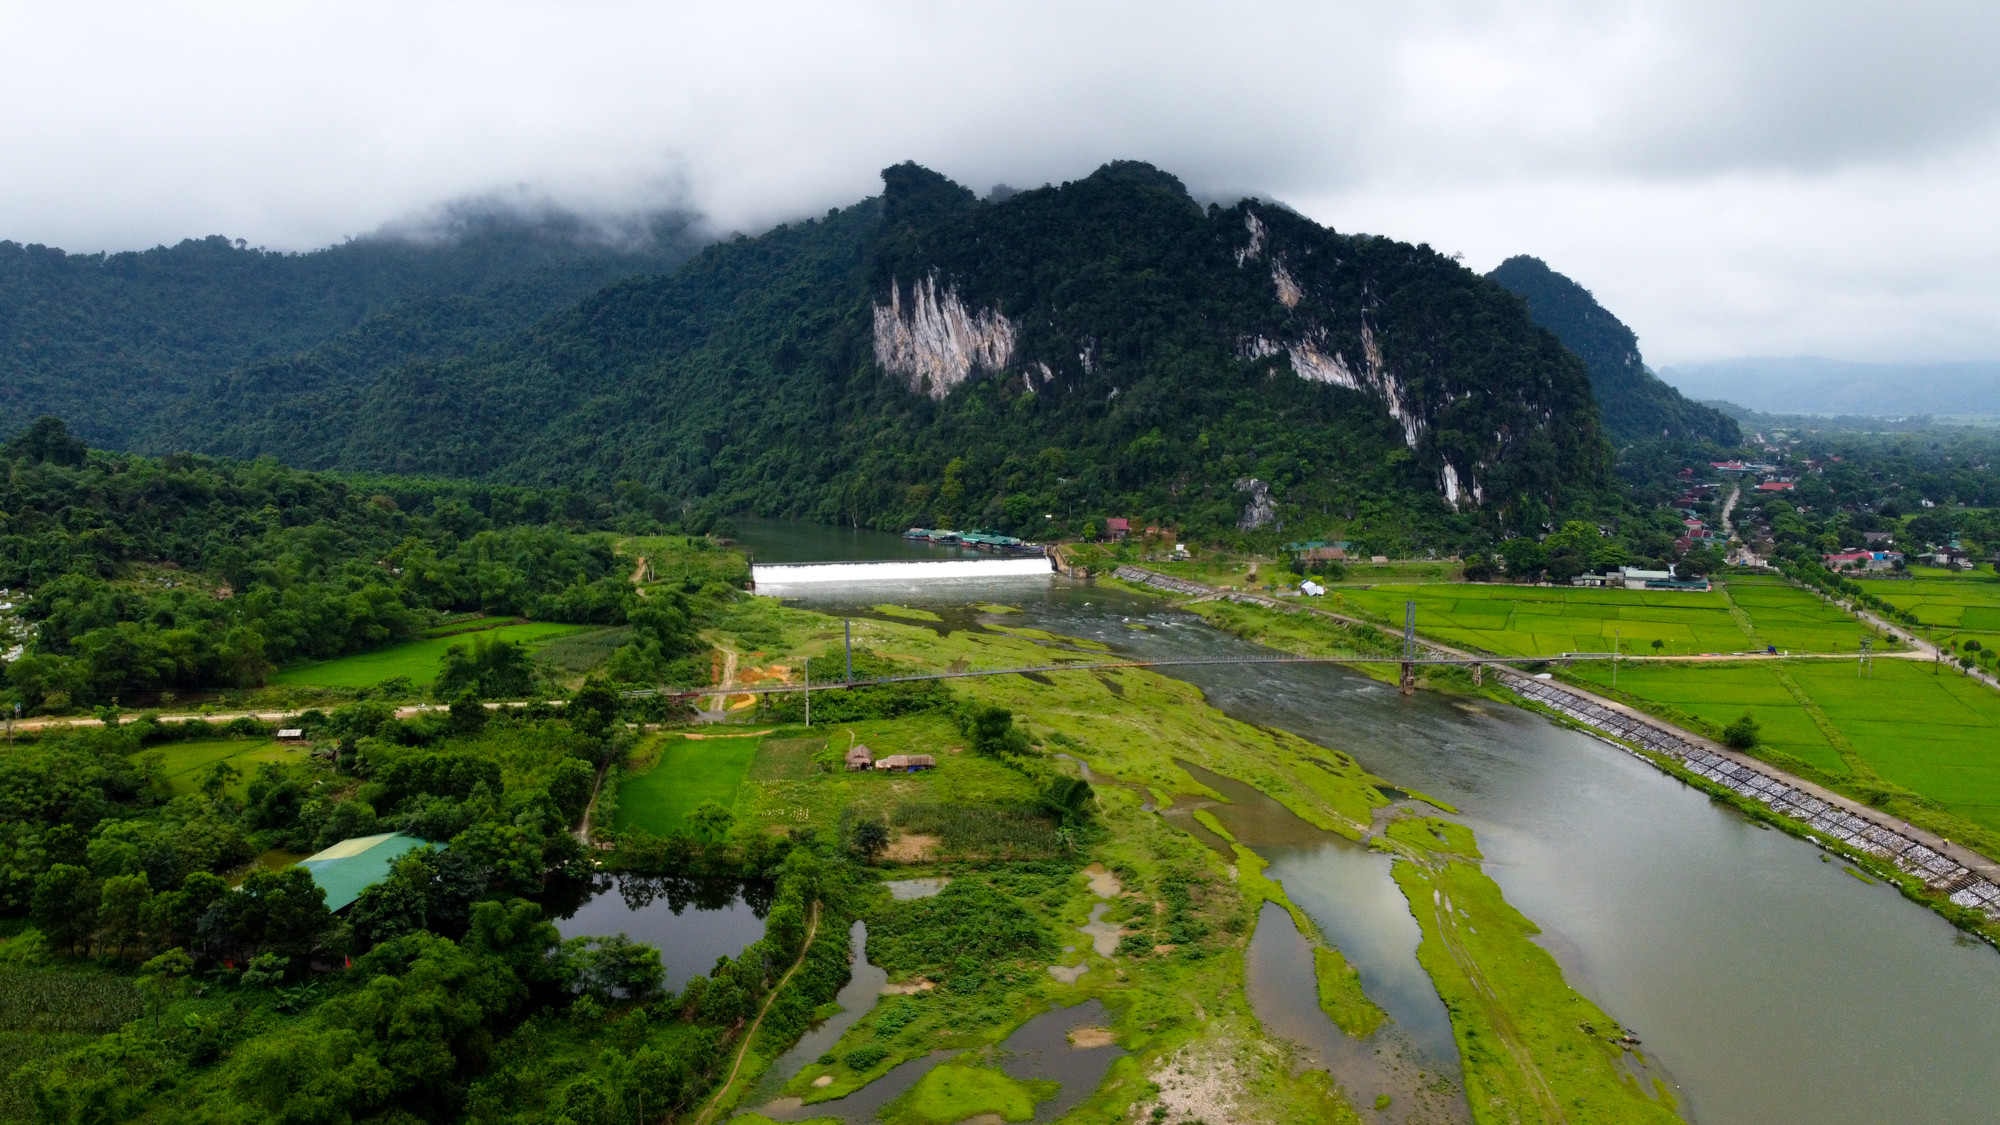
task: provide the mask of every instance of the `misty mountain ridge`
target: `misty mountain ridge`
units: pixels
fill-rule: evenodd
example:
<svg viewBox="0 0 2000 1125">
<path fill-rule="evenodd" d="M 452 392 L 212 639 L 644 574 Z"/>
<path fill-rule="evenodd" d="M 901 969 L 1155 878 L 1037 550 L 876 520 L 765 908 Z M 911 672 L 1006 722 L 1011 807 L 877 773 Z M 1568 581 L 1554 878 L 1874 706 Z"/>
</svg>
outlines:
<svg viewBox="0 0 2000 1125">
<path fill-rule="evenodd" d="M 883 194 L 820 217 L 710 246 L 674 273 L 621 280 L 514 336 L 391 366 L 327 355 L 370 348 L 355 336 L 218 375 L 177 405 L 149 445 L 247 457 L 271 454 L 296 465 L 569 484 L 600 491 L 636 481 L 675 499 L 684 513 L 743 511 L 881 526 L 995 526 L 1042 536 L 1108 513 L 1179 522 L 1184 528 L 1264 530 L 1266 511 L 1291 530 L 1380 536 L 1382 544 L 1450 546 L 1610 501 L 1606 457 L 1585 367 L 1501 288 L 1424 247 L 1327 230 L 1284 208 L 1249 200 L 1203 208 L 1172 176 L 1144 164 L 1116 163 L 1073 183 L 980 197 L 915 164 L 885 170 Z"/>
<path fill-rule="evenodd" d="M 2000 416 L 2000 362 L 1870 363 L 1810 357 L 1754 357 L 1680 365 L 1661 370 L 1662 376 L 1693 398 L 1725 401 L 1751 410 L 1774 414 L 1883 416 L 1924 415 Z"/>
<path fill-rule="evenodd" d="M 373 363 L 401 362 L 513 333 L 619 277 L 674 268 L 705 240 L 688 214 L 662 213 L 612 223 L 548 207 L 518 208 L 493 200 L 465 200 L 324 249 L 300 253 L 268 251 L 217 235 L 143 251 L 77 254 L 39 245 L 0 241 L 0 407 L 24 421 L 44 413 L 63 417 L 77 433 L 100 445 L 138 449 L 159 447 L 164 414 L 219 372 L 276 357 L 294 356 L 348 333 L 360 332 Z"/>
<path fill-rule="evenodd" d="M 1656 376 L 1643 362 L 1635 333 L 1596 301 L 1587 289 L 1533 257 L 1522 254 L 1508 259 L 1486 276 L 1523 298 L 1535 322 L 1556 333 L 1567 347 L 1585 362 L 1607 432 L 1621 443 L 1660 438 L 1698 441 L 1727 446 L 1741 444 L 1741 433 L 1735 421 L 1722 412 L 1692 401 Z"/>
</svg>

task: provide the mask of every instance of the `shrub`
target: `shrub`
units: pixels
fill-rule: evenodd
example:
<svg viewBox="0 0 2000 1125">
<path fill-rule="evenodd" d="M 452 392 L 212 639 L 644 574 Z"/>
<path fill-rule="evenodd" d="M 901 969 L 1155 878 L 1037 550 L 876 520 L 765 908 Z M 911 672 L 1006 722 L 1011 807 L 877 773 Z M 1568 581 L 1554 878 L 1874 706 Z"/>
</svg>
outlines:
<svg viewBox="0 0 2000 1125">
<path fill-rule="evenodd" d="M 887 1057 L 888 1051 L 879 1045 L 869 1044 L 850 1050 L 843 1059 L 846 1066 L 852 1070 L 859 1072 L 867 1071 Z"/>
<path fill-rule="evenodd" d="M 1755 747 L 1759 741 L 1760 724 L 1755 721 L 1751 713 L 1746 711 L 1742 716 L 1724 728 L 1723 739 L 1728 746 L 1740 750 L 1748 750 Z"/>
</svg>

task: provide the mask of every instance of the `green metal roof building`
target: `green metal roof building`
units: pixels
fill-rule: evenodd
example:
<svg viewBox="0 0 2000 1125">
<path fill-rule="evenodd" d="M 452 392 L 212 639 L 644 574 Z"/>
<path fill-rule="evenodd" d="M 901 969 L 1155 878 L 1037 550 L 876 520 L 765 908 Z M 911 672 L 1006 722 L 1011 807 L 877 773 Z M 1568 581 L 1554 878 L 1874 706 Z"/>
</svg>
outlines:
<svg viewBox="0 0 2000 1125">
<path fill-rule="evenodd" d="M 325 904 L 330 911 L 339 911 L 354 902 L 363 890 L 386 879 L 395 862 L 409 852 L 428 843 L 422 839 L 396 833 L 346 839 L 301 861 L 325 894 Z"/>
</svg>

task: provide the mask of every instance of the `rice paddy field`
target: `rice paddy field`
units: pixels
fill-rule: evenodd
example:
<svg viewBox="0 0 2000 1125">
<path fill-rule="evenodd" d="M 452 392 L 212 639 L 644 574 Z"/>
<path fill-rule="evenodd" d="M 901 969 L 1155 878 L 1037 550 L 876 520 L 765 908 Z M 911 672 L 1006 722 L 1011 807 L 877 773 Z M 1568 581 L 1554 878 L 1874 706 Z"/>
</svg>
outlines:
<svg viewBox="0 0 2000 1125">
<path fill-rule="evenodd" d="M 307 752 L 302 746 L 281 744 L 269 739 L 219 739 L 212 740 L 159 744 L 133 756 L 159 755 L 162 760 L 162 769 L 176 797 L 199 792 L 200 783 L 217 762 L 229 762 L 241 775 L 228 788 L 229 795 L 241 798 L 260 764 L 267 762 L 292 762 L 302 760 Z"/>
<path fill-rule="evenodd" d="M 1762 754 L 1783 768 L 1785 755 L 1806 763 L 1833 783 L 1850 782 L 1862 787 L 1877 779 L 1931 799 L 1953 814 L 1990 831 L 2000 832 L 2000 694 L 1948 668 L 1917 660 L 1878 659 L 1868 675 L 1848 661 L 1702 664 L 1627 664 L 1618 669 L 1618 691 L 1694 716 L 1719 729 L 1748 710 L 1762 726 Z M 1607 666 L 1579 665 L 1572 674 L 1592 687 L 1607 687 L 1612 673 Z"/>
<path fill-rule="evenodd" d="M 725 807 L 733 806 L 761 739 L 755 732 L 725 737 L 718 731 L 695 739 L 673 734 L 660 737 L 654 753 L 642 753 L 639 761 L 647 764 L 629 773 L 620 782 L 614 827 L 620 830 L 636 829 L 663 836 L 678 830 L 687 814 L 706 801 L 715 801 Z"/>
<path fill-rule="evenodd" d="M 599 627 L 532 622 L 443 637 L 420 638 L 366 652 L 284 669 L 270 676 L 269 683 L 280 685 L 351 688 L 372 686 L 387 680 L 406 678 L 415 687 L 427 686 L 437 676 L 440 658 L 453 645 L 470 645 L 475 638 L 514 641 L 535 650 L 557 639 L 593 630 Z"/>
<path fill-rule="evenodd" d="M 1861 583 L 1864 589 L 1898 609 L 1911 613 L 1938 643 L 1959 643 L 1975 638 L 1985 647 L 2000 645 L 2000 577 L 1985 568 L 1972 572 L 1953 572 L 1912 567 L 1917 577 L 1906 580 L 1874 580 Z"/>
<path fill-rule="evenodd" d="M 1418 631 L 1442 641 L 1504 655 L 1551 656 L 1566 652 L 1611 652 L 1674 655 L 1761 650 L 1768 646 L 1795 652 L 1854 651 L 1866 629 L 1814 595 L 1770 576 L 1733 577 L 1711 592 L 1656 591 L 1470 584 L 1383 585 L 1364 590 L 1342 589 L 1328 596 L 1329 609 L 1351 608 L 1400 626 L 1405 601 L 1416 602 Z"/>
</svg>

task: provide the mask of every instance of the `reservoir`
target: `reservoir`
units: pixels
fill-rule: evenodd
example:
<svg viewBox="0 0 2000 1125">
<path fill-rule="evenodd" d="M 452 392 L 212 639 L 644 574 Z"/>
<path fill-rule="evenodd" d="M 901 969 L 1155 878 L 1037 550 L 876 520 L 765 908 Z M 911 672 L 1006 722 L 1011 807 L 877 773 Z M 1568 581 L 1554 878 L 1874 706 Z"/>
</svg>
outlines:
<svg viewBox="0 0 2000 1125">
<path fill-rule="evenodd" d="M 1422 692 L 1412 697 L 1332 665 L 1178 667 L 1169 673 L 1202 687 L 1212 705 L 1239 719 L 1284 729 L 1349 753 L 1391 784 L 1421 790 L 1458 806 L 1510 903 L 1537 923 L 1570 983 L 1639 1035 L 1694 1120 L 1713 1125 L 2000 1120 L 1991 1078 L 2000 1072 L 2000 956 L 1886 886 L 1862 884 L 1803 841 L 1765 829 L 1617 748 L 1513 707 Z M 952 627 L 977 627 L 974 603 L 999 602 L 1024 611 L 1007 622 L 1104 642 L 1120 654 L 1148 658 L 1254 655 L 1266 652 L 1145 596 L 1054 579 L 823 586 L 798 592 L 797 603 L 826 612 L 871 617 L 873 604 L 897 603 L 937 610 Z M 1390 989 L 1392 1005 L 1416 1004 L 1396 937 L 1408 913 L 1393 885 L 1385 895 L 1337 846 L 1275 841 L 1261 848 L 1294 898 L 1326 932 L 1360 968 L 1364 987 Z M 784 538 L 795 561 L 842 557 L 813 551 L 821 528 L 770 521 L 759 534 Z M 878 551 L 895 558 L 896 535 L 874 532 Z"/>
</svg>

